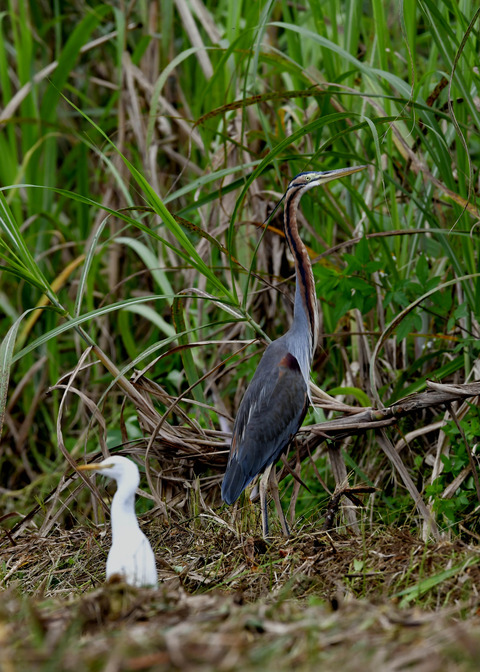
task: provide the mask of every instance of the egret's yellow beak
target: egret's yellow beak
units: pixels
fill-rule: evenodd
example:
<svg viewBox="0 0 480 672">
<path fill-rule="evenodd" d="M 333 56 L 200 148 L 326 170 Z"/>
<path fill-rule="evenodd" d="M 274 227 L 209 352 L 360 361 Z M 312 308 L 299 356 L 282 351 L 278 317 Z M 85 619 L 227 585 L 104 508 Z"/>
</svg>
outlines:
<svg viewBox="0 0 480 672">
<path fill-rule="evenodd" d="M 105 465 L 101 463 L 92 463 L 90 464 L 80 465 L 76 467 L 77 470 L 82 471 L 94 471 L 108 469 L 113 467 L 114 465 L 113 464 L 109 464 Z"/>
</svg>

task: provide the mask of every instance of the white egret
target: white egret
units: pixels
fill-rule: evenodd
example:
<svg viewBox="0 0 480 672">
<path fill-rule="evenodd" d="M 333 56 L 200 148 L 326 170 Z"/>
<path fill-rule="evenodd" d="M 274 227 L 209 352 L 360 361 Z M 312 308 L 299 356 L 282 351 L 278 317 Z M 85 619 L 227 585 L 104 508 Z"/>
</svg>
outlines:
<svg viewBox="0 0 480 672">
<path fill-rule="evenodd" d="M 99 463 L 77 466 L 79 470 L 91 470 L 100 471 L 117 482 L 117 489 L 112 500 L 111 513 L 112 544 L 108 554 L 106 566 L 106 576 L 107 580 L 116 575 L 120 575 L 126 583 L 136 586 L 157 586 L 157 573 L 154 554 L 151 546 L 147 538 L 140 528 L 135 512 L 135 494 L 140 482 L 139 470 L 134 462 L 122 456 L 112 456 Z"/>
</svg>

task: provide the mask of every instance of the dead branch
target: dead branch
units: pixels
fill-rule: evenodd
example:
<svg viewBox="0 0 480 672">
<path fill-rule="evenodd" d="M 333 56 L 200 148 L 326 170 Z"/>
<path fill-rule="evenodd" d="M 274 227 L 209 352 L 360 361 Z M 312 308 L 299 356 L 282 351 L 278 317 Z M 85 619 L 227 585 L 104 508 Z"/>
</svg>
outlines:
<svg viewBox="0 0 480 672">
<path fill-rule="evenodd" d="M 334 440 L 369 429 L 375 429 L 389 426 L 395 423 L 400 417 L 438 406 L 447 404 L 464 399 L 480 396 L 480 382 L 461 385 L 446 385 L 427 380 L 428 389 L 424 392 L 410 395 L 386 408 L 380 409 L 368 408 L 360 412 L 352 406 L 353 415 L 317 424 L 303 429 L 324 440 Z M 324 408 L 324 403 L 320 402 L 318 406 Z M 327 404 L 326 406 L 331 409 L 333 405 Z M 343 403 L 343 410 L 347 409 Z"/>
<path fill-rule="evenodd" d="M 429 531 L 437 539 L 441 537 L 435 521 L 412 480 L 401 458 L 385 432 L 385 428 L 395 424 L 400 417 L 442 405 L 451 407 L 452 403 L 480 395 L 480 382 L 461 385 L 440 384 L 432 381 L 427 381 L 428 389 L 424 392 L 410 395 L 386 408 L 380 409 L 368 408 L 359 412 L 359 408 L 353 408 L 350 416 L 344 417 L 303 428 L 302 432 L 308 432 L 303 441 L 297 440 L 299 457 L 302 461 L 324 440 L 335 441 L 368 430 L 379 430 L 377 437 L 378 443 L 398 473 L 413 500 Z M 346 478 L 346 468 L 340 453 L 336 460 L 342 469 L 336 476 L 337 489 L 340 482 Z M 335 400 L 323 397 L 314 404 L 332 411 L 335 405 Z M 341 498 L 333 501 L 331 516 L 327 515 L 327 523 L 333 517 Z M 280 482 L 287 474 L 287 470 L 283 469 L 277 477 Z M 331 458 L 338 452 L 331 446 L 329 453 Z M 341 404 L 342 412 L 348 412 L 345 404 Z M 467 447 L 472 463 L 473 457 Z M 337 463 L 333 460 L 332 467 Z"/>
</svg>

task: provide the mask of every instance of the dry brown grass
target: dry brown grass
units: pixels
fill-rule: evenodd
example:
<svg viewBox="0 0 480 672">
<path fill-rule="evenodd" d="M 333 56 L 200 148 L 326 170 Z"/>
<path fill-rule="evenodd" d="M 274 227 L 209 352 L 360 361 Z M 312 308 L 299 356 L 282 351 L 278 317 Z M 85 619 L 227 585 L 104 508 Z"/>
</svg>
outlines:
<svg viewBox="0 0 480 672">
<path fill-rule="evenodd" d="M 160 583 L 158 591 L 135 590 L 120 584 L 104 585 L 105 562 L 110 542 L 109 526 L 87 526 L 86 517 L 90 512 L 85 485 L 76 472 L 68 472 L 26 517 L 2 522 L 7 531 L 0 541 L 0 578 L 3 591 L 0 615 L 1 671 L 57 669 L 87 670 L 196 669 L 245 670 L 266 667 L 312 669 L 316 666 L 395 670 L 472 670 L 480 648 L 478 636 L 480 605 L 480 549 L 458 540 L 425 544 L 419 539 L 418 530 L 386 528 L 358 516 L 353 525 L 321 530 L 327 509 L 296 525 L 290 539 L 277 538 L 268 546 L 259 536 L 258 508 L 247 499 L 234 508 L 219 508 L 218 484 L 223 470 L 228 436 L 190 423 L 180 428 L 153 408 L 152 397 L 159 399 L 164 392 L 145 378 L 140 389 L 144 402 L 136 408 L 146 433 L 156 438 L 125 445 L 123 453 L 144 464 L 150 491 L 144 493 L 154 504 L 141 518 L 156 553 Z M 354 422 L 358 409 L 341 404 L 335 410 L 350 411 L 352 420 L 325 423 L 346 432 L 358 430 Z M 316 427 L 302 433 L 298 445 L 318 449 L 323 437 Z M 102 426 L 102 414 L 84 392 L 82 398 Z M 107 512 L 102 485 L 90 483 L 92 491 Z M 164 408 L 180 404 L 180 399 L 160 398 Z M 57 426 L 59 445 L 63 446 L 62 411 Z M 324 410 L 331 410 L 332 401 L 323 398 Z M 69 383 L 64 391 L 61 410 L 68 395 Z M 347 471 L 342 460 L 336 467 Z"/>
<path fill-rule="evenodd" d="M 69 532 L 56 528 L 44 539 L 28 529 L 16 539 L 15 546 L 4 536 L 0 548 L 4 588 L 0 605 L 0 660 L 3 671 L 52 669 L 77 670 L 258 669 L 274 665 L 280 669 L 312 669 L 316 665 L 345 669 L 419 670 L 473 670 L 480 653 L 479 623 L 480 549 L 458 542 L 423 545 L 406 530 L 381 530 L 362 536 L 305 530 L 288 540 L 277 540 L 267 547 L 260 538 L 245 536 L 240 539 L 213 520 L 200 519 L 196 525 L 152 523 L 147 530 L 156 551 L 161 582 L 159 590 L 135 590 L 120 584 L 102 585 L 109 535 L 84 527 Z"/>
</svg>

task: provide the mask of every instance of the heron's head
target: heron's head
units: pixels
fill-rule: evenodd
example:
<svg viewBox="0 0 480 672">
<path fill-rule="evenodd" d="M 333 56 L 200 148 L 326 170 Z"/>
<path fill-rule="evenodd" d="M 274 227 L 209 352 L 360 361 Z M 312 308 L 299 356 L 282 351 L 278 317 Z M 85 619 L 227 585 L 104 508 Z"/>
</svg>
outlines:
<svg viewBox="0 0 480 672">
<path fill-rule="evenodd" d="M 326 183 L 330 181 L 350 175 L 367 167 L 366 165 L 357 166 L 326 171 L 314 171 L 302 172 L 293 178 L 288 187 L 287 191 L 293 188 L 297 189 L 301 189 L 302 193 L 312 188 Z"/>
<path fill-rule="evenodd" d="M 302 196 L 305 191 L 338 178 L 341 178 L 362 170 L 368 166 L 362 165 L 360 166 L 350 167 L 327 171 L 311 171 L 299 173 L 296 177 L 293 178 L 288 186 L 286 191 L 280 200 L 266 218 L 264 224 L 267 224 L 284 200 L 290 196 L 294 196 L 294 202 L 298 203 L 298 199 Z"/>
</svg>

